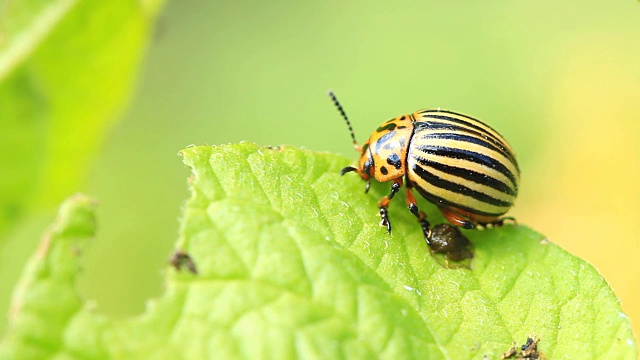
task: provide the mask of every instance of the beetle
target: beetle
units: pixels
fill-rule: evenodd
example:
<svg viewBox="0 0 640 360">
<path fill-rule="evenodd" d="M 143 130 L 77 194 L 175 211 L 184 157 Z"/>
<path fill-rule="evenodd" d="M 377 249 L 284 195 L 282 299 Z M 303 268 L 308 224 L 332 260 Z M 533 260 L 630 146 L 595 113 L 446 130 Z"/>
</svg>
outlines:
<svg viewBox="0 0 640 360">
<path fill-rule="evenodd" d="M 392 198 L 406 184 L 406 203 L 410 211 L 420 223 L 427 243 L 431 235 L 430 225 L 424 213 L 418 209 L 417 201 L 411 190 L 415 189 L 424 198 L 437 206 L 444 216 L 451 224 L 467 229 L 490 226 L 501 226 L 505 220 L 514 218 L 502 216 L 513 206 L 518 191 L 520 172 L 513 150 L 504 138 L 495 130 L 478 119 L 452 111 L 437 109 L 421 110 L 393 118 L 380 125 L 362 147 L 358 144 L 351 124 L 344 110 L 333 92 L 329 90 L 329 96 L 346 122 L 355 148 L 360 155 L 358 167 L 348 166 L 342 169 L 340 175 L 355 171 L 366 183 L 365 192 L 369 191 L 371 179 L 383 183 L 391 181 L 391 191 L 378 202 L 381 223 L 390 234 L 392 229 L 387 208 Z"/>
</svg>

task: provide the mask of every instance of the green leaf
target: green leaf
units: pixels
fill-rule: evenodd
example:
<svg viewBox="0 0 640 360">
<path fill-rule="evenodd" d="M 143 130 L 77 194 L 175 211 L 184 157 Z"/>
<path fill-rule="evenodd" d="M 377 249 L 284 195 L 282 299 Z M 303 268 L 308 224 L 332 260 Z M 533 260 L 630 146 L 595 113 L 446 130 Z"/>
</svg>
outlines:
<svg viewBox="0 0 640 360">
<path fill-rule="evenodd" d="M 0 0 L 0 130 L 0 216 L 0 234 L 32 209 L 45 209 L 56 204 L 75 191 L 81 183 L 86 165 L 129 95 L 131 85 L 161 0 L 136 1 L 42 0 Z"/>
<path fill-rule="evenodd" d="M 465 232 L 476 247 L 471 269 L 445 269 L 430 255 L 418 225 L 399 198 L 389 208 L 395 231 L 390 236 L 378 225 L 376 201 L 389 190 L 375 185 L 369 195 L 363 193 L 364 185 L 357 176 L 339 177 L 338 170 L 352 161 L 342 157 L 287 147 L 274 149 L 245 144 L 185 148 L 184 161 L 194 172 L 189 181 L 192 195 L 185 205 L 177 248 L 191 254 L 199 274 L 167 268 L 166 294 L 150 302 L 144 315 L 118 321 L 101 315 L 71 294 L 78 258 L 93 229 L 93 204 L 84 197 L 76 197 L 62 206 L 60 218 L 27 270 L 14 299 L 14 310 L 10 326 L 0 348 L 0 358 L 39 358 L 55 355 L 59 358 L 295 358 L 363 358 L 496 359 L 515 342 L 523 343 L 530 334 L 540 338 L 539 349 L 550 358 L 637 359 L 637 348 L 629 323 L 612 291 L 592 266 L 575 258 L 524 225 Z M 442 221 L 432 206 L 422 203 L 432 222 Z"/>
<path fill-rule="evenodd" d="M 0 348 L 0 359 L 24 358 L 48 358 L 61 347 L 63 331 L 71 319 L 81 310 L 82 303 L 75 293 L 74 285 L 79 269 L 80 255 L 95 232 L 95 202 L 83 195 L 76 195 L 68 200 L 62 205 L 57 219 L 42 241 L 38 249 L 27 265 L 18 286 L 14 292 L 9 317 L 11 329 L 6 334 Z"/>
</svg>

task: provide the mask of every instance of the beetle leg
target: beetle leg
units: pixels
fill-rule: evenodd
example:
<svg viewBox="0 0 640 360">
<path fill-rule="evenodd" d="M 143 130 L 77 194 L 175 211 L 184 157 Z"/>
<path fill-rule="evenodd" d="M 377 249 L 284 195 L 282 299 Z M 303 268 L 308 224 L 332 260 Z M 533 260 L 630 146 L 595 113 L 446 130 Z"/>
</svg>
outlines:
<svg viewBox="0 0 640 360">
<path fill-rule="evenodd" d="M 379 212 L 381 217 L 381 223 L 380 221 L 381 226 L 386 226 L 388 233 L 391 233 L 391 224 L 389 218 L 387 209 L 390 201 L 400 189 L 403 183 L 402 179 L 401 177 L 394 180 L 391 186 L 391 191 L 389 195 L 385 196 L 380 200 L 378 205 L 380 210 Z"/>
<path fill-rule="evenodd" d="M 467 220 L 457 213 L 445 208 L 439 208 L 442 213 L 444 216 L 451 224 L 459 226 L 465 229 L 473 229 L 477 226 L 468 220 Z"/>
<path fill-rule="evenodd" d="M 391 231 L 391 224 L 388 216 L 388 212 L 387 207 L 383 207 L 381 204 L 379 212 L 381 219 L 380 225 L 382 226 L 386 226 L 387 230 L 390 235 Z"/>
<path fill-rule="evenodd" d="M 482 225 L 488 225 L 498 227 L 500 227 L 504 225 L 505 221 L 511 221 L 514 223 L 513 224 L 517 225 L 517 222 L 515 218 L 513 217 L 501 217 L 503 218 L 498 218 L 498 219 L 489 223 Z"/>
<path fill-rule="evenodd" d="M 406 203 L 411 213 L 416 217 L 418 221 L 421 225 L 423 233 L 425 240 L 429 246 L 431 246 L 430 239 L 431 235 L 430 224 L 427 220 L 424 212 L 418 209 L 417 201 L 412 191 L 411 187 L 407 185 L 406 194 Z"/>
</svg>

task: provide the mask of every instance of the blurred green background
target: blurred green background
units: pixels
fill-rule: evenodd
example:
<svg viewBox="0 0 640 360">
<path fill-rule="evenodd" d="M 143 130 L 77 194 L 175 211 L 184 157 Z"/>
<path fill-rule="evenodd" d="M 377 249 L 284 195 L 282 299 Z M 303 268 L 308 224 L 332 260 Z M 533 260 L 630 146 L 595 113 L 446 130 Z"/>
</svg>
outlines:
<svg viewBox="0 0 640 360">
<path fill-rule="evenodd" d="M 54 205 L 77 189 L 99 199 L 99 235 L 85 258 L 79 294 L 96 302 L 99 311 L 119 318 L 143 312 L 146 299 L 162 294 L 162 270 L 177 234 L 181 205 L 188 196 L 186 181 L 189 173 L 176 153 L 189 144 L 219 144 L 245 140 L 264 145 L 292 144 L 316 150 L 342 153 L 355 160 L 347 129 L 325 93 L 330 88 L 337 92 L 362 142 L 384 120 L 422 108 L 443 107 L 481 118 L 499 130 L 516 150 L 522 172 L 521 194 L 512 213 L 522 223 L 547 235 L 549 239 L 593 264 L 611 284 L 638 333 L 640 327 L 640 199 L 640 3 L 632 0 L 609 2 L 590 0 L 581 2 L 529 1 L 460 2 L 456 1 L 382 2 L 332 0 L 324 2 L 272 1 L 205 2 L 169 1 L 156 21 L 129 105 L 114 106 L 97 133 L 49 141 L 90 143 L 81 153 L 64 152 L 61 164 L 83 154 L 89 159 L 74 169 L 49 172 L 29 208 L 15 217 L 0 242 L 0 325 L 2 331 L 12 289 L 28 256 L 33 252 L 46 225 L 53 219 Z M 29 132 L 10 134 L 9 117 L 21 115 L 0 112 L 5 139 L 32 136 L 41 129 L 35 123 Z M 77 179 L 77 187 L 51 193 L 49 189 L 70 178 Z M 116 63 L 123 60 L 120 51 L 102 51 L 99 58 Z M 12 154 L 11 141 L 2 142 L 3 159 Z M 112 74 L 92 73 L 84 82 Z M 31 151 L 41 146 L 34 136 Z M 108 93 L 103 96 L 109 102 L 116 96 Z M 19 93 L 25 89 L 3 89 Z M 21 158 L 29 160 L 28 150 Z"/>
</svg>

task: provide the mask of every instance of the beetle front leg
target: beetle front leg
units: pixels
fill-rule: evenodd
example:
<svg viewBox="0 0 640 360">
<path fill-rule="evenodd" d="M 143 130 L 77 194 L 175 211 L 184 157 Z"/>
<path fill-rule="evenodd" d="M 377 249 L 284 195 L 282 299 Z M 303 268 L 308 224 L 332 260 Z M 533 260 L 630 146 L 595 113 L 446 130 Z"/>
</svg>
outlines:
<svg viewBox="0 0 640 360">
<path fill-rule="evenodd" d="M 391 191 L 389 195 L 385 196 L 380 200 L 378 205 L 380 210 L 379 211 L 381 218 L 380 226 L 386 226 L 388 233 L 391 233 L 391 229 L 392 229 L 388 214 L 388 206 L 390 201 L 401 188 L 403 183 L 402 177 L 393 180 L 391 187 Z"/>
<path fill-rule="evenodd" d="M 417 201 L 414 195 L 410 186 L 407 186 L 406 193 L 406 202 L 409 209 L 412 214 L 416 217 L 418 221 L 421 225 L 424 237 L 427 244 L 431 247 L 430 239 L 431 235 L 430 224 L 426 218 L 426 214 L 418 209 Z"/>
</svg>

